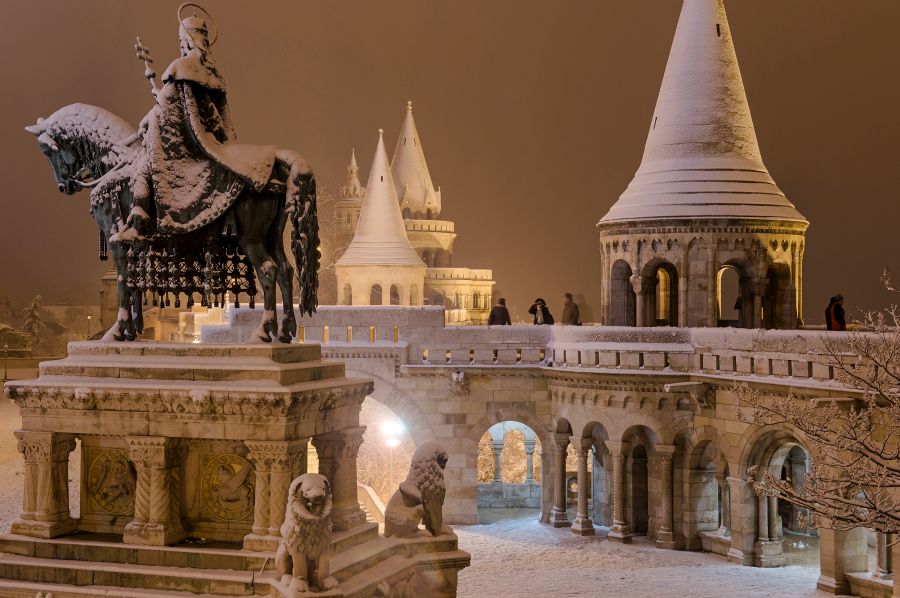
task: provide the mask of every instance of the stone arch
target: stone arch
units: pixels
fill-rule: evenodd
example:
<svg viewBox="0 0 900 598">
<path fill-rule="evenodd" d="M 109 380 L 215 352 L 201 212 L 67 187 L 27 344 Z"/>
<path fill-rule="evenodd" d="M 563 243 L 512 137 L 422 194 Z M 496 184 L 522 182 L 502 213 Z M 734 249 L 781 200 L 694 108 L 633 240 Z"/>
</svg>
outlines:
<svg viewBox="0 0 900 598">
<path fill-rule="evenodd" d="M 624 481 L 625 517 L 630 524 L 632 533 L 639 535 L 648 535 L 653 526 L 651 511 L 650 483 L 651 479 L 650 458 L 654 453 L 654 448 L 657 443 L 657 435 L 652 428 L 644 425 L 632 425 L 627 428 L 622 436 L 622 440 L 628 444 L 625 452 Z"/>
<path fill-rule="evenodd" d="M 347 306 L 353 305 L 352 287 L 349 282 L 343 285 L 342 292 L 341 304 Z"/>
<path fill-rule="evenodd" d="M 379 306 L 383 304 L 383 292 L 382 287 L 380 283 L 373 283 L 370 288 L 369 293 L 369 305 L 373 306 L 377 305 Z"/>
<path fill-rule="evenodd" d="M 359 365 L 371 363 L 367 358 L 358 360 L 346 360 L 346 376 L 351 377 L 368 377 L 374 379 L 374 391 L 369 396 L 390 409 L 403 421 L 417 446 L 423 443 L 435 441 L 435 437 L 432 427 L 427 418 L 412 398 L 400 389 L 391 381 L 374 372 L 378 368 L 376 364 L 369 368 L 360 368 Z"/>
<path fill-rule="evenodd" d="M 638 307 L 643 313 L 638 315 L 638 320 L 642 321 L 645 326 L 678 326 L 679 276 L 676 266 L 667 260 L 660 258 L 656 258 L 649 261 L 644 267 L 641 273 L 641 285 L 640 293 L 642 297 Z"/>
<path fill-rule="evenodd" d="M 620 259 L 613 263 L 609 282 L 610 294 L 608 309 L 609 313 L 609 325 L 616 326 L 636 326 L 637 319 L 636 310 L 637 301 L 635 292 L 631 282 L 633 274 L 631 266 L 625 261 Z"/>
<path fill-rule="evenodd" d="M 536 431 L 522 422 L 514 420 L 505 420 L 492 425 L 480 438 L 477 459 L 478 476 L 477 492 L 479 513 L 484 514 L 490 513 L 492 522 L 497 520 L 497 511 L 483 511 L 490 508 L 517 509 L 525 508 L 539 510 L 541 501 L 541 487 L 540 482 L 543 472 L 539 464 L 535 466 L 534 455 L 539 442 Z M 485 477 L 482 473 L 493 474 Z M 493 473 L 489 468 L 493 463 Z"/>
<path fill-rule="evenodd" d="M 394 306 L 398 306 L 404 304 L 402 293 L 403 290 L 401 285 L 395 283 L 390 286 L 389 293 L 389 304 Z"/>
<path fill-rule="evenodd" d="M 773 262 L 767 267 L 765 289 L 762 300 L 762 318 L 763 326 L 768 329 L 791 329 L 796 327 L 797 317 L 796 293 L 794 291 L 790 266 L 780 262 Z"/>
<path fill-rule="evenodd" d="M 730 259 L 719 266 L 716 275 L 716 300 L 717 320 L 718 326 L 731 326 L 743 328 L 755 328 L 760 315 L 755 313 L 755 298 L 757 294 L 756 281 L 757 276 L 755 269 L 749 261 L 744 259 Z M 735 294 L 735 275 L 736 277 L 736 299 L 732 306 L 728 305 Z M 729 315 L 737 312 L 737 319 Z"/>
<path fill-rule="evenodd" d="M 605 443 L 609 438 L 608 427 L 598 421 L 591 421 L 583 427 L 582 438 L 589 438 L 593 440 L 591 455 L 590 495 L 591 499 L 590 519 L 594 525 L 612 526 L 613 477 L 611 456 Z"/>
</svg>

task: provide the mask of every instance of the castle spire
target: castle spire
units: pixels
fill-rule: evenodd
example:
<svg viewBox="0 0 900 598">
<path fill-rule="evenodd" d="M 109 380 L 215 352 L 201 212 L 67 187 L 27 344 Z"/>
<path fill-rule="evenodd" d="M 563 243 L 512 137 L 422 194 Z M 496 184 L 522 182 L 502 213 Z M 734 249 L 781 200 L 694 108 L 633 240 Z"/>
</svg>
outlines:
<svg viewBox="0 0 900 598">
<path fill-rule="evenodd" d="M 427 218 L 429 214 L 436 219 L 441 211 L 440 196 L 435 190 L 427 165 L 413 116 L 412 102 L 408 101 L 404 120 L 392 160 L 392 170 L 401 207 L 409 210 L 412 218 Z"/>
<path fill-rule="evenodd" d="M 350 164 L 347 167 L 347 178 L 345 184 L 341 187 L 340 194 L 340 199 L 346 199 L 361 198 L 365 190 L 362 186 L 359 177 L 359 170 L 355 154 L 355 148 L 352 149 Z"/>
<path fill-rule="evenodd" d="M 401 214 L 394 183 L 383 140 L 383 131 L 379 129 L 379 137 L 354 238 L 336 265 L 366 265 L 425 266 L 412 246 L 408 238 Z"/>
<path fill-rule="evenodd" d="M 684 0 L 682 9 L 640 167 L 628 188 L 601 221 L 671 218 L 723 217 L 771 218 L 806 222 L 777 186 L 763 163 L 737 59 L 723 0 Z"/>
</svg>

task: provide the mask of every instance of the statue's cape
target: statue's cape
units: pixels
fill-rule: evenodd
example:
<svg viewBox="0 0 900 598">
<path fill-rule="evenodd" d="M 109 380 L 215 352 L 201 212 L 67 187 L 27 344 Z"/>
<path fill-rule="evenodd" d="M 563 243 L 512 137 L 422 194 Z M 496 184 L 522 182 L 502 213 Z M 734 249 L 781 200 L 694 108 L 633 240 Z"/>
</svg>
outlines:
<svg viewBox="0 0 900 598">
<path fill-rule="evenodd" d="M 224 92 L 224 82 L 215 70 L 200 63 L 197 53 L 193 52 L 171 64 L 164 76 L 164 85 L 157 97 L 157 103 L 150 115 L 145 143 L 149 159 L 159 230 L 166 233 L 186 233 L 212 223 L 228 209 L 247 186 L 258 192 L 263 190 L 269 181 L 275 161 L 275 147 L 237 144 Z"/>
</svg>

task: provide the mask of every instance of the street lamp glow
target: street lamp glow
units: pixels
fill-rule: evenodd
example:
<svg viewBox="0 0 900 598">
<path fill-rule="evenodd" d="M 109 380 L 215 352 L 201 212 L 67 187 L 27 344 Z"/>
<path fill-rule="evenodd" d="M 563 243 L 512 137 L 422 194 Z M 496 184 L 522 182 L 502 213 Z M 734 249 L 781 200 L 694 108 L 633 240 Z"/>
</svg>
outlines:
<svg viewBox="0 0 900 598">
<path fill-rule="evenodd" d="M 405 430 L 405 426 L 401 421 L 397 420 L 387 420 L 382 426 L 382 431 L 386 436 L 393 437 L 401 435 Z"/>
<path fill-rule="evenodd" d="M 400 441 L 398 438 L 394 437 L 389 437 L 386 441 L 387 446 L 391 448 L 394 448 L 400 445 Z"/>
</svg>

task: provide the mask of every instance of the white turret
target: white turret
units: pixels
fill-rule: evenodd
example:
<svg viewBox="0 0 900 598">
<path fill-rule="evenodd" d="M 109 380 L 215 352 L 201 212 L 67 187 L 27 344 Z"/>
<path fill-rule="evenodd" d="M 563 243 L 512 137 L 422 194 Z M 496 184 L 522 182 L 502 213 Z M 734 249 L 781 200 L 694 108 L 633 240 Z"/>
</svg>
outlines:
<svg viewBox="0 0 900 598">
<path fill-rule="evenodd" d="M 365 188 L 361 184 L 359 177 L 359 170 L 355 154 L 355 147 L 352 151 L 350 164 L 347 167 L 347 178 L 345 184 L 341 187 L 340 194 L 340 199 L 347 199 L 362 198 L 365 192 Z"/>
<path fill-rule="evenodd" d="M 395 302 L 400 305 L 419 304 L 424 281 L 425 265 L 409 241 L 401 214 L 394 183 L 383 140 L 383 131 L 379 130 L 379 137 L 355 233 L 347 250 L 336 263 L 336 269 L 341 303 L 357 305 L 375 303 L 376 292 L 381 304 L 387 305 Z"/>
<path fill-rule="evenodd" d="M 722 0 L 685 0 L 672 47 L 641 164 L 631 184 L 600 222 L 643 219 L 717 217 L 772 218 L 806 222 L 777 186 L 763 164 L 726 14 Z"/>
<path fill-rule="evenodd" d="M 392 171 L 401 208 L 405 217 L 416 219 L 436 219 L 440 216 L 441 206 L 440 190 L 436 190 L 430 176 L 421 142 L 418 135 L 412 111 L 412 101 L 407 103 L 407 110 L 392 160 Z"/>
</svg>

